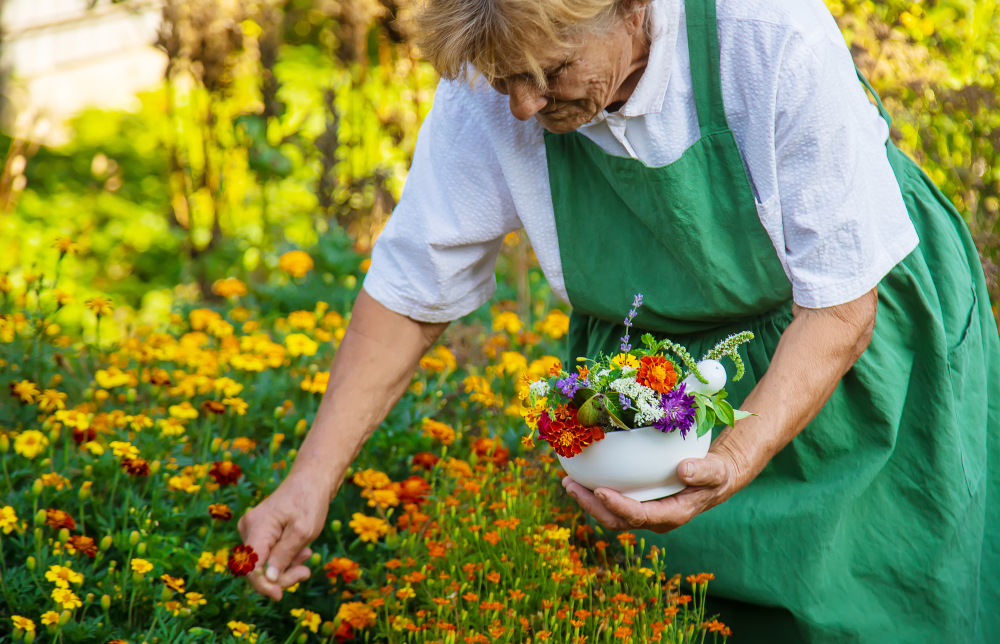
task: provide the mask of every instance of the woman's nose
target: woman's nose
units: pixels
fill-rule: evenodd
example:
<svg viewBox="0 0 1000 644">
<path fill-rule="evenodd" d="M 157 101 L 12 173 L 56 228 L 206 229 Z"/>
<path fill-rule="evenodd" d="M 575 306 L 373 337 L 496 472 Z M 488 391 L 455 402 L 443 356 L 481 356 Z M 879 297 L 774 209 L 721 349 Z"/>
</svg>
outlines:
<svg viewBox="0 0 1000 644">
<path fill-rule="evenodd" d="M 511 112 L 517 119 L 525 121 L 531 118 L 548 104 L 548 100 L 538 89 L 531 86 L 528 82 L 519 81 L 511 83 L 509 90 L 509 103 Z"/>
</svg>

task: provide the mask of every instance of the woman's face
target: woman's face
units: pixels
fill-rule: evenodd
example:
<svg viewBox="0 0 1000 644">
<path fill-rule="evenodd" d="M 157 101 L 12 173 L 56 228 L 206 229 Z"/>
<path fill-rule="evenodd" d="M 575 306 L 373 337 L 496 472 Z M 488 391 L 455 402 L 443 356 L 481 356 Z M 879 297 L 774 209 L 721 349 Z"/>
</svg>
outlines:
<svg viewBox="0 0 1000 644">
<path fill-rule="evenodd" d="M 545 129 L 555 133 L 563 133 L 575 130 L 593 119 L 606 108 L 616 109 L 625 102 L 637 83 L 645 66 L 648 50 L 643 27 L 646 8 L 640 7 L 627 15 L 608 30 L 588 34 L 580 46 L 572 49 L 546 52 L 537 57 L 546 73 L 546 86 L 540 88 L 529 73 L 517 74 L 495 80 L 492 84 L 497 91 L 508 96 L 511 113 L 521 121 L 534 117 Z"/>
</svg>

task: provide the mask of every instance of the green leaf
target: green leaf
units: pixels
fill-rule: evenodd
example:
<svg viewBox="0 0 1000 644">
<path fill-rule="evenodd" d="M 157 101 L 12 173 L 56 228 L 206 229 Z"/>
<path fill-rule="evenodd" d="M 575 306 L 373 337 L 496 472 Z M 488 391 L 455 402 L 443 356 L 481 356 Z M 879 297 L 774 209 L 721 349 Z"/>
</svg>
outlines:
<svg viewBox="0 0 1000 644">
<path fill-rule="evenodd" d="M 716 412 L 718 415 L 720 421 L 729 426 L 735 426 L 734 409 L 727 401 L 719 401 L 716 406 Z"/>
<path fill-rule="evenodd" d="M 596 390 L 588 388 L 580 388 L 574 395 L 572 400 L 573 404 L 577 409 L 581 409 L 586 402 L 598 394 Z M 551 388 L 555 389 L 554 384 Z"/>
<path fill-rule="evenodd" d="M 735 409 L 734 412 L 734 420 L 738 421 L 747 417 L 752 416 L 757 416 L 758 414 L 742 410 Z"/>
<path fill-rule="evenodd" d="M 703 423 L 699 424 L 697 430 L 697 435 L 700 437 L 712 430 L 716 423 L 716 416 L 715 412 L 706 408 L 706 414 Z"/>
<path fill-rule="evenodd" d="M 606 412 L 603 402 L 603 396 L 592 396 L 580 407 L 577 416 L 578 422 L 585 427 L 591 427 L 597 425 L 600 420 L 602 412 Z"/>
</svg>

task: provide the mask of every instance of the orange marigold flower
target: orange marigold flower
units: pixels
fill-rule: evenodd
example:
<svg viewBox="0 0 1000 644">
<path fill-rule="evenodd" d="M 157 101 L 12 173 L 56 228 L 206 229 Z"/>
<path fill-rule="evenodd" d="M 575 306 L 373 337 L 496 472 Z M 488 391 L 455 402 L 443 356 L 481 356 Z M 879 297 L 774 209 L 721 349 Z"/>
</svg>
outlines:
<svg viewBox="0 0 1000 644">
<path fill-rule="evenodd" d="M 408 478 L 400 483 L 394 483 L 391 487 L 395 492 L 401 504 L 415 504 L 419 505 L 425 502 L 427 496 L 431 490 L 430 484 L 422 477 L 416 475 L 412 475 Z"/>
<path fill-rule="evenodd" d="M 686 581 L 691 584 L 704 584 L 710 581 L 715 579 L 714 574 L 710 573 L 700 573 L 696 575 L 690 575 L 686 577 Z"/>
<path fill-rule="evenodd" d="M 636 545 L 636 539 L 635 535 L 629 532 L 623 532 L 616 536 L 619 541 L 623 546 L 632 545 Z"/>
<path fill-rule="evenodd" d="M 479 599 L 479 595 L 470 591 L 462 595 L 463 599 L 470 602 L 477 602 Z"/>
<path fill-rule="evenodd" d="M 230 554 L 228 561 L 228 567 L 232 574 L 237 577 L 244 576 L 254 570 L 258 557 L 251 546 L 241 544 L 234 547 Z"/>
<path fill-rule="evenodd" d="M 663 356 L 647 356 L 640 359 L 636 380 L 640 384 L 648 387 L 660 393 L 666 393 L 672 390 L 676 383 L 678 374 L 672 362 Z"/>
<path fill-rule="evenodd" d="M 45 509 L 46 515 L 45 523 L 53 528 L 57 529 L 66 528 L 70 530 L 76 530 L 76 525 L 75 521 L 67 512 L 56 509 Z"/>
<path fill-rule="evenodd" d="M 92 537 L 80 535 L 71 535 L 66 545 L 67 550 L 72 554 L 82 553 L 92 559 L 97 555 L 97 545 Z"/>
<path fill-rule="evenodd" d="M 242 474 L 240 466 L 230 461 L 215 461 L 209 471 L 209 475 L 213 477 L 220 486 L 234 484 L 238 481 Z"/>
<path fill-rule="evenodd" d="M 375 623 L 375 613 L 370 606 L 362 602 L 347 602 L 340 605 L 336 617 L 340 622 L 349 624 L 352 628 L 363 629 L 368 627 Z"/>
<path fill-rule="evenodd" d="M 489 531 L 483 535 L 483 540 L 486 541 L 492 545 L 496 545 L 500 539 L 500 534 L 496 531 Z"/>
<path fill-rule="evenodd" d="M 354 513 L 349 525 L 358 535 L 362 541 L 375 543 L 381 537 L 388 533 L 389 526 L 383 519 L 376 517 L 372 517 L 366 516 L 360 513 Z"/>
<path fill-rule="evenodd" d="M 556 408 L 551 417 L 545 416 L 539 421 L 539 436 L 550 443 L 556 453 L 564 457 L 571 457 L 580 453 L 584 447 L 604 438 L 604 433 L 599 426 L 585 427 L 577 420 L 577 408 L 570 403 Z"/>
<path fill-rule="evenodd" d="M 478 438 L 473 445 L 473 451 L 482 459 L 492 460 L 496 465 L 501 466 L 507 462 L 509 454 L 509 449 L 501 446 L 497 440 L 489 437 Z"/>
<path fill-rule="evenodd" d="M 150 473 L 150 464 L 143 458 L 137 457 L 135 458 L 124 458 L 121 464 L 123 471 L 133 476 L 148 476 Z"/>
<path fill-rule="evenodd" d="M 173 577 L 167 574 L 163 574 L 159 577 L 167 587 L 178 593 L 185 593 L 185 581 L 183 578 Z"/>
<path fill-rule="evenodd" d="M 421 429 L 426 435 L 439 440 L 445 445 L 449 445 L 453 443 L 455 439 L 455 431 L 447 425 L 429 418 L 424 418 L 421 424 Z"/>
<path fill-rule="evenodd" d="M 435 454 L 428 452 L 419 452 L 414 454 L 412 463 L 414 467 L 419 467 L 430 471 L 440 459 Z"/>
<path fill-rule="evenodd" d="M 326 574 L 333 584 L 339 577 L 344 583 L 351 583 L 360 577 L 360 568 L 359 564 L 347 558 L 341 557 L 335 557 L 328 562 L 322 567 L 327 571 Z"/>
<path fill-rule="evenodd" d="M 230 277 L 218 280 L 213 283 L 212 288 L 213 293 L 222 297 L 230 297 L 243 296 L 247 294 L 247 287 L 244 282 L 236 278 Z"/>
<path fill-rule="evenodd" d="M 302 277 L 312 270 L 314 266 L 313 260 L 306 252 L 299 250 L 295 250 L 284 253 L 279 259 L 279 269 L 294 277 Z"/>
<path fill-rule="evenodd" d="M 228 521 L 233 518 L 233 514 L 228 505 L 221 503 L 210 504 L 208 508 L 209 515 L 214 519 L 224 521 Z"/>
<path fill-rule="evenodd" d="M 218 401 L 212 400 L 205 400 L 200 407 L 207 413 L 218 415 L 224 414 L 226 410 L 226 405 Z"/>
</svg>

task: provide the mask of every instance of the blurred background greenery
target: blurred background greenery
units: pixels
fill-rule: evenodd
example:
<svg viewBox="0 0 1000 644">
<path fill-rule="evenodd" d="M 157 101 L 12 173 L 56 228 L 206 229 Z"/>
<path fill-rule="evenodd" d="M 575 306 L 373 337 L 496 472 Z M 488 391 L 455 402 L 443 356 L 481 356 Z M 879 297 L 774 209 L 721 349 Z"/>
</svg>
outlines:
<svg viewBox="0 0 1000 644">
<path fill-rule="evenodd" d="M 212 282 L 227 275 L 267 283 L 281 253 L 292 248 L 310 249 L 318 264 L 299 302 L 274 302 L 291 311 L 325 297 L 331 284 L 363 278 L 364 256 L 399 197 L 419 127 L 432 102 L 437 75 L 405 41 L 406 0 L 164 0 L 157 45 L 168 59 L 160 86 L 141 95 L 138 109 L 83 111 L 71 121 L 69 142 L 49 148 L 11 130 L 0 139 L 6 157 L 0 177 L 0 268 L 17 285 L 53 265 L 52 239 L 65 236 L 80 245 L 71 267 L 64 265 L 61 286 L 81 300 L 95 292 L 110 294 L 119 305 L 118 315 L 161 320 L 178 300 L 212 299 Z M 965 215 L 981 251 L 994 302 L 998 296 L 1000 100 L 1000 4 L 995 0 L 854 1 L 827 0 L 862 71 L 869 77 L 894 117 L 892 136 L 922 166 Z M 510 236 L 499 269 L 500 297 L 512 298 L 527 315 L 533 298 L 549 299 L 525 237 Z"/>
</svg>

